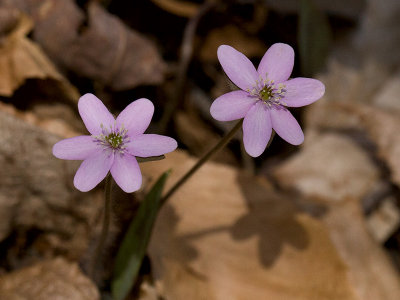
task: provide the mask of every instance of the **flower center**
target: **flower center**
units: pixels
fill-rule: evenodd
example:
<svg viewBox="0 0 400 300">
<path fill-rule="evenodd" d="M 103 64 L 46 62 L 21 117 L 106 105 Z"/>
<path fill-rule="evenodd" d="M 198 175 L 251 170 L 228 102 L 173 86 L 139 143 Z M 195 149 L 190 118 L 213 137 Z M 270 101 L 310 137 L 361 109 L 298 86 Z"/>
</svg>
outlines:
<svg viewBox="0 0 400 300">
<path fill-rule="evenodd" d="M 113 149 L 114 148 L 118 148 L 123 142 L 123 137 L 118 133 L 113 132 L 106 136 L 104 137 L 105 141 L 107 141 Z"/>
<path fill-rule="evenodd" d="M 117 151 L 120 153 L 124 153 L 125 151 L 126 145 L 129 141 L 129 136 L 127 135 L 127 131 L 123 126 L 120 128 L 118 128 L 115 123 L 114 126 L 110 126 L 110 128 L 106 128 L 101 124 L 102 133 L 94 137 L 93 135 L 94 140 L 106 150 L 106 149 L 110 150 L 114 152 Z"/>
<path fill-rule="evenodd" d="M 256 81 L 256 85 L 251 90 L 247 90 L 251 96 L 256 97 L 261 100 L 270 107 L 272 106 L 276 106 L 287 105 L 283 100 L 286 93 L 285 85 L 281 84 L 275 84 L 273 80 L 264 79 L 260 78 L 260 79 Z"/>
<path fill-rule="evenodd" d="M 259 95 L 262 100 L 267 101 L 271 98 L 272 98 L 274 94 L 273 91 L 273 87 L 268 85 L 266 85 L 259 91 Z"/>
</svg>

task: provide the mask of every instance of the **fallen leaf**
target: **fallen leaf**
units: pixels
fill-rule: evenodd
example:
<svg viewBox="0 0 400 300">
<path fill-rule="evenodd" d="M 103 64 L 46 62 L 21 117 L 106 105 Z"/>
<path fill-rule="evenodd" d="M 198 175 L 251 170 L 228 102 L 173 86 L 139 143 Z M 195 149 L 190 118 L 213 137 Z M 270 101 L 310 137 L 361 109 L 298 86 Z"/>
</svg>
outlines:
<svg viewBox="0 0 400 300">
<path fill-rule="evenodd" d="M 237 49 L 248 57 L 262 57 L 267 49 L 267 46 L 258 39 L 248 35 L 242 29 L 237 26 L 231 25 L 227 25 L 227 26 L 216 28 L 211 31 L 206 37 L 204 41 L 201 45 L 200 52 L 200 58 L 202 61 L 215 62 L 217 61 L 217 48 L 222 44 L 226 44 L 231 46 Z"/>
<path fill-rule="evenodd" d="M 13 272 L 0 277 L 0 299 L 15 300 L 30 300 L 28 299 L 43 300 L 53 299 L 62 300 L 96 300 L 101 298 L 96 287 L 79 269 L 78 264 L 69 262 L 62 258 L 55 259 L 41 262 L 31 266 Z"/>
<path fill-rule="evenodd" d="M 161 59 L 153 42 L 144 37 L 139 33 L 128 28 L 116 17 L 110 14 L 94 1 L 89 2 L 87 20 L 84 14 L 72 0 L 47 0 L 33 13 L 36 17 L 33 37 L 43 48 L 46 52 L 61 68 L 70 70 L 81 76 L 96 80 L 102 84 L 118 91 L 132 88 L 144 84 L 157 84 L 163 81 L 165 65 Z"/>
<path fill-rule="evenodd" d="M 370 234 L 367 229 L 365 217 L 363 215 L 358 199 L 349 199 L 340 203 L 330 203 L 327 214 L 324 215 L 322 220 L 328 226 L 332 240 L 342 259 L 346 262 L 348 269 L 348 280 L 352 286 L 355 295 L 355 299 L 366 300 L 374 300 L 378 299 L 393 300 L 400 298 L 400 283 L 398 271 L 393 266 L 393 262 L 379 245 L 372 239 Z"/>
<path fill-rule="evenodd" d="M 366 152 L 348 137 L 341 135 L 332 133 L 311 135 L 309 131 L 306 137 L 306 141 L 299 152 L 285 161 L 277 167 L 273 174 L 280 185 L 286 188 L 296 189 L 306 196 L 333 201 L 340 201 L 350 198 L 360 199 L 366 195 L 373 189 L 379 178 L 379 170 L 371 160 Z"/>
<path fill-rule="evenodd" d="M 208 162 L 170 200 L 160 213 L 151 242 L 149 251 L 157 287 L 161 295 L 167 299 L 316 299 L 374 299 L 357 297 L 359 289 L 365 295 L 385 295 L 387 299 L 397 299 L 400 294 L 399 286 L 389 285 L 398 280 L 387 258 L 383 255 L 379 255 L 373 265 L 364 265 L 358 262 L 370 259 L 370 254 L 380 251 L 378 246 L 373 243 L 368 244 L 369 249 L 362 249 L 369 254 L 357 259 L 356 263 L 349 260 L 364 254 L 358 247 L 359 239 L 370 242 L 370 238 L 365 231 L 354 228 L 361 236 L 355 236 L 347 241 L 347 249 L 341 250 L 331 239 L 331 232 L 338 230 L 325 225 L 321 220 L 302 211 L 287 194 L 275 191 L 268 182 L 260 178 L 245 175 L 231 167 Z M 183 153 L 175 151 L 157 165 L 150 163 L 143 165 L 143 173 L 155 176 L 163 169 L 174 168 L 166 189 L 194 164 L 194 160 Z M 386 273 L 388 285 L 377 279 L 382 272 Z M 347 274 L 362 274 L 364 272 L 368 275 L 351 277 Z M 370 284 L 375 277 L 377 284 Z M 374 265 L 378 265 L 380 269 L 374 269 Z"/>
<path fill-rule="evenodd" d="M 73 176 L 80 162 L 65 161 L 55 158 L 52 154 L 52 146 L 61 138 L 38 126 L 34 114 L 18 112 L 3 104 L 0 108 L 0 178 L 0 241 L 4 241 L 13 231 L 17 237 L 20 231 L 34 229 L 41 233 L 38 237 L 38 244 L 29 244 L 36 250 L 30 253 L 38 258 L 42 256 L 51 257 L 58 253 L 62 253 L 71 259 L 80 259 L 85 252 L 91 239 L 94 235 L 103 203 L 101 190 L 90 193 L 79 193 L 73 186 Z M 61 127 L 60 132 L 77 135 L 70 128 L 67 132 Z M 22 258 L 15 263 L 21 264 Z M 11 267 L 15 267 L 10 260 Z M 39 245 L 46 244 L 45 248 Z"/>
<path fill-rule="evenodd" d="M 372 99 L 377 91 L 379 91 L 382 87 L 390 78 L 391 74 L 389 70 L 378 62 L 373 60 L 368 60 L 364 62 L 359 66 L 343 63 L 336 59 L 333 58 L 328 61 L 328 69 L 329 71 L 319 76 L 319 79 L 325 84 L 326 90 L 324 97 L 323 96 L 324 101 L 347 102 L 372 103 Z M 351 52 L 347 55 L 354 56 L 354 52 Z M 320 99 L 316 104 L 322 102 Z"/>
<path fill-rule="evenodd" d="M 393 110 L 397 110 L 397 112 L 400 116 L 400 97 L 399 99 L 400 91 L 400 74 L 396 74 L 386 82 L 376 94 L 372 102 L 377 106 L 390 111 Z"/>
<path fill-rule="evenodd" d="M 181 0 L 151 0 L 152 2 L 161 8 L 170 13 L 183 17 L 192 17 L 196 15 L 200 8 L 200 5 L 189 1 Z"/>
<path fill-rule="evenodd" d="M 368 228 L 371 233 L 374 237 L 377 242 L 384 243 L 391 237 L 400 226 L 400 210 L 396 203 L 396 199 L 393 195 L 385 198 L 375 210 L 368 216 L 367 223 Z"/>
<path fill-rule="evenodd" d="M 352 57 L 360 56 L 374 60 L 381 66 L 392 70 L 396 67 L 400 67 L 400 57 L 397 55 L 391 55 L 388 53 L 399 53 L 400 49 L 400 27 L 397 25 L 399 20 L 400 2 L 397 0 L 393 0 L 381 1 L 374 0 L 370 1 L 364 1 L 366 4 L 360 23 L 358 30 L 353 35 L 353 45 L 355 45 L 357 53 L 353 52 Z M 379 78 L 376 74 L 375 79 Z M 332 4 L 336 2 L 331 1 Z"/>
<path fill-rule="evenodd" d="M 7 30 L 6 35 L 1 37 L 0 52 L 0 67 L 2 70 L 2 75 L 0 78 L 0 95 L 10 97 L 28 78 L 44 79 L 48 78 L 53 79 L 60 85 L 60 89 L 71 99 L 76 102 L 79 97 L 77 90 L 60 74 L 52 63 L 37 45 L 25 36 L 33 29 L 33 22 L 28 16 L 13 9 L 0 7 L 0 18 L 4 20 L 1 16 L 8 16 L 6 20 L 6 27 L 12 27 Z"/>
<path fill-rule="evenodd" d="M 197 115 L 191 112 L 177 112 L 174 119 L 175 123 L 175 129 L 182 144 L 189 148 L 190 152 L 196 155 L 200 156 L 207 152 L 214 145 L 218 143 L 221 137 L 205 125 Z M 211 159 L 224 163 L 235 164 L 237 162 L 233 154 L 228 149 L 224 149 L 218 153 Z"/>
<path fill-rule="evenodd" d="M 158 300 L 159 298 L 158 294 L 155 287 L 153 285 L 146 281 L 145 281 L 141 284 L 140 289 L 140 293 L 138 299 L 139 300 Z M 133 297 L 132 300 L 134 300 Z"/>
<path fill-rule="evenodd" d="M 323 102 L 314 105 L 308 110 L 306 119 L 309 127 L 318 130 L 324 129 L 347 130 L 356 129 L 366 132 L 371 141 L 377 146 L 377 156 L 383 160 L 390 170 L 390 176 L 393 182 L 400 186 L 400 137 L 398 133 L 400 126 L 400 114 L 395 110 L 389 111 L 385 109 L 381 109 L 375 106 L 357 103 L 331 102 Z"/>
</svg>

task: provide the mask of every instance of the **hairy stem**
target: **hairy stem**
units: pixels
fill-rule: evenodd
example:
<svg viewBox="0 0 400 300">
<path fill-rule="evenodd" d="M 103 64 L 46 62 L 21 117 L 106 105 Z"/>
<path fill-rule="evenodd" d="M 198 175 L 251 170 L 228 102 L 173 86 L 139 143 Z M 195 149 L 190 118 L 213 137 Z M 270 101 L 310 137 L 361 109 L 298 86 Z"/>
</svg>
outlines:
<svg viewBox="0 0 400 300">
<path fill-rule="evenodd" d="M 112 178 L 110 174 L 107 174 L 105 182 L 105 191 L 104 196 L 105 200 L 104 205 L 104 214 L 102 228 L 100 238 L 94 252 L 91 262 L 89 272 L 90 278 L 94 279 L 96 268 L 100 264 L 100 260 L 105 243 L 108 235 L 111 217 L 111 194 Z"/>
</svg>

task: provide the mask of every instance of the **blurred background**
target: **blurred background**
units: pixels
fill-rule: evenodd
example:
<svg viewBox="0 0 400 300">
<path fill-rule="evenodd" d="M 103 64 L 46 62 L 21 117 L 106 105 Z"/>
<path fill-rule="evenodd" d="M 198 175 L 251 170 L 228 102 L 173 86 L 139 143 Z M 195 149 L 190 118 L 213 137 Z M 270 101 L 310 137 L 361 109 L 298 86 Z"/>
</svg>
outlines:
<svg viewBox="0 0 400 300">
<path fill-rule="evenodd" d="M 291 110 L 305 131 L 305 143 L 297 148 L 275 136 L 268 149 L 255 160 L 243 152 L 241 133 L 193 177 L 160 212 L 147 255 L 134 288 L 127 299 L 305 299 L 347 299 L 400 300 L 400 0 L 254 0 L 220 1 L 180 0 L 0 0 L 0 299 L 109 299 L 113 264 L 118 246 L 144 195 L 159 174 L 172 168 L 169 187 L 234 125 L 213 120 L 208 110 L 213 100 L 235 88 L 223 72 L 216 55 L 219 44 L 231 45 L 251 59 L 256 66 L 270 45 L 277 42 L 291 44 L 296 53 L 293 77 L 314 77 L 326 85 L 325 97 L 310 106 Z M 58 140 L 87 133 L 77 111 L 78 98 L 88 92 L 96 94 L 115 115 L 134 100 L 144 97 L 152 100 L 156 107 L 153 122 L 147 132 L 170 135 L 178 141 L 179 149 L 161 161 L 141 164 L 144 179 L 142 191 L 127 195 L 114 186 L 112 229 L 95 279 L 87 276 L 88 264 L 99 236 L 103 205 L 102 185 L 87 194 L 73 188 L 73 176 L 80 162 L 62 161 L 52 156 L 51 148 Z"/>
</svg>

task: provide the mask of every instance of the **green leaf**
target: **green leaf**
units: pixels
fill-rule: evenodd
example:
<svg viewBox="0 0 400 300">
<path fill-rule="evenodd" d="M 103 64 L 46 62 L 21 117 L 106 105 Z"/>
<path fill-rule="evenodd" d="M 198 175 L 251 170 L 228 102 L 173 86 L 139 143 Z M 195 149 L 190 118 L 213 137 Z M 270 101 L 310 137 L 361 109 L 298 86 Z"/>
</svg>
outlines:
<svg viewBox="0 0 400 300">
<path fill-rule="evenodd" d="M 113 279 L 111 285 L 113 300 L 123 300 L 127 295 L 133 286 L 137 278 L 143 258 L 145 254 L 160 205 L 161 194 L 168 176 L 170 172 L 169 171 L 162 174 L 140 205 L 136 215 L 132 221 L 117 254 L 114 269 Z"/>
<path fill-rule="evenodd" d="M 157 161 L 160 160 L 165 159 L 165 155 L 160 155 L 160 156 L 144 157 L 136 157 L 137 161 L 140 163 L 153 161 Z"/>
<path fill-rule="evenodd" d="M 330 26 L 326 15 L 318 9 L 312 0 L 301 0 L 300 3 L 298 34 L 299 49 L 302 73 L 306 76 L 311 76 L 322 69 L 325 63 L 328 53 L 329 53 L 332 37 Z"/>
</svg>

